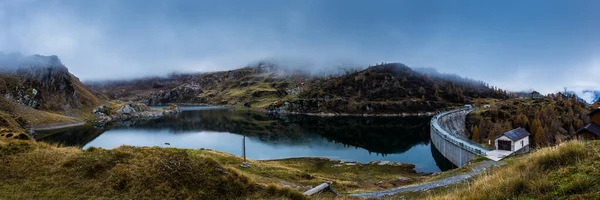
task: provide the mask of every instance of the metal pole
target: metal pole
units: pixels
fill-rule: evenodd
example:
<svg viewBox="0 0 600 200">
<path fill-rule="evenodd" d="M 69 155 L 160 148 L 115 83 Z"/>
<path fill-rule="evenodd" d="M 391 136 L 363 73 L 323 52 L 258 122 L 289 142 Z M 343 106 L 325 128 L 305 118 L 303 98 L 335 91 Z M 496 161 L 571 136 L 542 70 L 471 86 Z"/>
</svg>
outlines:
<svg viewBox="0 0 600 200">
<path fill-rule="evenodd" d="M 250 167 L 249 163 L 247 162 L 246 155 L 246 149 L 245 140 L 245 136 L 243 136 L 242 144 L 243 156 L 244 161 L 243 162 L 241 165 L 241 167 Z"/>
</svg>

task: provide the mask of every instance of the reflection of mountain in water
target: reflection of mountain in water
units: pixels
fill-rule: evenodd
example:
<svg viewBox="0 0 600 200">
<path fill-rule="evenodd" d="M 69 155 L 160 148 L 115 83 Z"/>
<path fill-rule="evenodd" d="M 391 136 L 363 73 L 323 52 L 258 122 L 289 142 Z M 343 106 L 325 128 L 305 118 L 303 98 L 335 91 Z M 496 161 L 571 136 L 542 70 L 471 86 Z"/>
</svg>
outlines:
<svg viewBox="0 0 600 200">
<path fill-rule="evenodd" d="M 301 115 L 290 115 L 276 116 L 253 112 L 245 112 L 226 110 L 198 110 L 194 111 L 185 111 L 178 115 L 151 120 L 130 121 L 122 123 L 113 129 L 126 129 L 130 126 L 135 129 L 146 129 L 163 130 L 167 129 L 175 133 L 203 131 L 227 132 L 245 135 L 259 139 L 264 142 L 278 144 L 310 144 L 316 141 L 322 142 L 321 137 L 325 137 L 329 141 L 363 148 L 371 152 L 386 154 L 405 152 L 416 144 L 429 144 L 429 119 L 425 118 L 409 117 L 404 118 L 394 117 L 321 117 Z M 66 145 L 83 146 L 105 131 L 105 129 L 99 129 L 88 126 L 56 131 L 61 133 L 53 134 L 44 134 L 43 140 L 59 142 Z"/>
<path fill-rule="evenodd" d="M 91 125 L 85 125 L 76 127 L 61 129 L 45 131 L 38 131 L 39 137 L 36 139 L 38 140 L 61 144 L 67 146 L 77 146 L 82 147 L 96 138 L 106 131 L 108 129 L 102 128 L 95 128 Z"/>
<path fill-rule="evenodd" d="M 392 117 L 321 117 L 301 115 L 290 115 L 276 116 L 253 112 L 244 112 L 225 110 L 204 110 L 202 111 L 186 111 L 177 116 L 168 117 L 137 123 L 134 128 L 141 129 L 168 129 L 174 132 L 207 131 L 228 132 L 250 136 L 269 143 L 288 144 L 307 144 L 321 139 L 316 134 L 326 138 L 331 142 L 337 142 L 363 148 L 369 151 L 384 154 L 405 152 L 413 146 L 419 144 L 425 144 L 429 142 L 428 126 L 429 120 L 425 118 L 408 117 L 404 118 Z"/>
<path fill-rule="evenodd" d="M 385 154 L 396 153 L 402 153 L 419 144 L 429 144 L 429 120 L 425 118 L 409 117 L 327 117 L 303 116 L 285 116 L 285 118 L 301 127 L 300 129 L 304 131 L 318 134 L 330 140 L 340 142 L 346 144 L 363 148 L 369 151 Z"/>
</svg>

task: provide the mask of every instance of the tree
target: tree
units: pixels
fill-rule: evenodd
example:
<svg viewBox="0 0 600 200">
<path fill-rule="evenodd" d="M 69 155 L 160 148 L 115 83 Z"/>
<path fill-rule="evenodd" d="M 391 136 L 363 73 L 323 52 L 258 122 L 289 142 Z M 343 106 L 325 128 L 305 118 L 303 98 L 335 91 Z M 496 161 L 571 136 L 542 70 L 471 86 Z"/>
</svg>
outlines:
<svg viewBox="0 0 600 200">
<path fill-rule="evenodd" d="M 523 118 L 523 125 L 526 126 L 522 128 L 526 128 L 527 130 L 527 127 L 530 131 L 530 125 L 529 118 L 525 115 Z"/>
<path fill-rule="evenodd" d="M 480 142 L 479 129 L 479 128 L 476 124 L 473 129 L 472 139 L 474 140 L 474 141 L 479 143 Z"/>
<path fill-rule="evenodd" d="M 547 142 L 546 139 L 543 127 L 538 127 L 540 128 L 536 129 L 535 136 L 535 141 L 537 145 L 539 145 L 540 146 L 538 147 L 545 146 Z"/>
<path fill-rule="evenodd" d="M 494 139 L 495 135 L 495 129 L 494 125 L 492 125 L 492 129 L 491 127 L 489 134 L 488 132 L 488 136 L 487 138 L 488 142 Z"/>
<path fill-rule="evenodd" d="M 541 127 L 541 123 L 539 119 L 537 118 L 535 118 L 531 125 L 531 128 L 530 129 L 531 133 L 536 134 Z M 538 142 L 537 140 L 536 143 Z"/>
</svg>

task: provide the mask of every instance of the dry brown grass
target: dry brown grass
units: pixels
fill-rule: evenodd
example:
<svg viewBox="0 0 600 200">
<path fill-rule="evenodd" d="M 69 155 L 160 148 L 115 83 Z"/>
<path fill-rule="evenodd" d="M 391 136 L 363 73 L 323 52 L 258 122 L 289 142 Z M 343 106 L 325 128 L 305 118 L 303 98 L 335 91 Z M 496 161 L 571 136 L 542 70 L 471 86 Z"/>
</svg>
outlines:
<svg viewBox="0 0 600 200">
<path fill-rule="evenodd" d="M 594 199 L 600 195 L 600 145 L 598 141 L 586 143 L 571 141 L 555 147 L 543 148 L 529 155 L 509 160 L 507 165 L 493 169 L 470 182 L 454 189 L 422 196 L 427 199 L 461 199 Z"/>
<path fill-rule="evenodd" d="M 211 158 L 195 156 L 190 154 L 188 150 L 167 148 L 137 148 L 124 146 L 113 150 L 96 149 L 92 148 L 86 151 L 75 148 L 60 148 L 48 144 L 14 140 L 0 142 L 0 172 L 0 199 L 265 199 L 304 199 L 302 195 L 292 190 L 281 188 L 269 188 L 256 183 L 242 174 L 224 167 Z"/>
<path fill-rule="evenodd" d="M 12 102 L 0 96 L 0 113 L 3 113 L 1 117 L 11 118 L 20 125 L 18 126 L 3 126 L 13 130 L 17 130 L 24 126 L 27 127 L 32 127 L 50 124 L 63 123 L 73 123 L 80 122 L 83 120 L 72 117 L 70 117 L 54 113 L 38 110 Z M 0 123 L 0 128 L 2 125 Z"/>
<path fill-rule="evenodd" d="M 414 173 L 413 165 L 396 166 L 363 164 L 364 165 L 343 165 L 339 166 L 339 161 L 334 161 L 322 158 L 295 158 L 264 161 L 249 160 L 251 168 L 243 168 L 239 166 L 243 160 L 239 157 L 226 153 L 210 150 L 189 150 L 194 154 L 203 157 L 212 158 L 223 165 L 249 177 L 256 182 L 265 185 L 274 184 L 295 189 L 302 192 L 306 191 L 308 186 L 316 186 L 326 181 L 334 182 L 332 186 L 340 193 L 351 193 L 389 189 L 418 182 L 429 177 Z M 400 177 L 405 177 L 411 179 L 407 181 L 397 179 Z"/>
</svg>

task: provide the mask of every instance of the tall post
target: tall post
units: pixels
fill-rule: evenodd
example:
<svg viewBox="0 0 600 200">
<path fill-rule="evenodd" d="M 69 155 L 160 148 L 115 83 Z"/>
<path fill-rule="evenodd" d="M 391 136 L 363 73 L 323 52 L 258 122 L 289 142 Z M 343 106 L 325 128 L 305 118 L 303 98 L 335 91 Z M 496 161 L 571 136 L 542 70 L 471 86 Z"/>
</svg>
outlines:
<svg viewBox="0 0 600 200">
<path fill-rule="evenodd" d="M 242 141 L 243 158 L 244 160 L 242 164 L 241 163 L 241 167 L 250 167 L 250 166 L 246 159 L 246 150 L 245 139 L 245 135 L 244 135 Z"/>
</svg>

